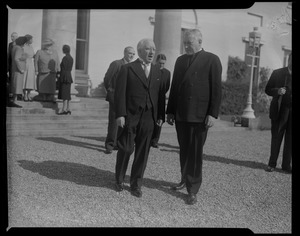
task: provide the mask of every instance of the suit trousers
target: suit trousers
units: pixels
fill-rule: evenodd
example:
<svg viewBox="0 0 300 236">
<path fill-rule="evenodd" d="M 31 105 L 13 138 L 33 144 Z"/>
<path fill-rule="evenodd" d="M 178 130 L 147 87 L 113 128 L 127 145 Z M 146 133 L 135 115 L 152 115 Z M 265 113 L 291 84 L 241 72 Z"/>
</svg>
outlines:
<svg viewBox="0 0 300 236">
<path fill-rule="evenodd" d="M 159 140 L 161 132 L 162 126 L 156 125 L 156 123 L 154 129 L 151 143 L 153 144 L 157 144 Z"/>
<path fill-rule="evenodd" d="M 130 181 L 130 185 L 131 189 L 141 188 L 144 173 L 147 163 L 150 147 L 151 139 L 153 132 L 154 126 L 153 113 L 152 109 L 141 109 L 137 114 L 128 116 L 127 115 L 126 122 L 124 129 L 119 127 L 117 143 L 118 147 L 117 160 L 116 159 L 115 173 L 116 183 L 123 183 L 131 154 L 135 151 L 134 158 L 131 170 Z"/>
<path fill-rule="evenodd" d="M 281 145 L 284 135 L 284 143 L 282 161 L 282 168 L 285 169 L 290 169 L 291 167 L 292 153 L 292 108 L 284 108 L 283 113 L 282 111 L 278 120 L 271 120 L 271 153 L 268 165 L 271 167 L 275 168 L 277 164 L 277 160 L 279 155 Z"/>
<path fill-rule="evenodd" d="M 203 147 L 205 143 L 207 135 L 208 130 L 205 123 L 195 123 L 183 122 L 175 121 L 176 129 L 180 150 L 180 165 L 181 169 L 182 181 L 185 181 L 188 193 L 192 193 L 197 194 L 200 188 L 202 181 L 202 174 L 203 152 Z"/>
<path fill-rule="evenodd" d="M 108 123 L 107 134 L 105 142 L 105 148 L 108 149 L 113 150 L 113 149 L 116 145 L 116 140 L 118 127 L 117 126 L 115 115 L 114 107 L 112 102 L 109 102 L 109 106 Z"/>
</svg>

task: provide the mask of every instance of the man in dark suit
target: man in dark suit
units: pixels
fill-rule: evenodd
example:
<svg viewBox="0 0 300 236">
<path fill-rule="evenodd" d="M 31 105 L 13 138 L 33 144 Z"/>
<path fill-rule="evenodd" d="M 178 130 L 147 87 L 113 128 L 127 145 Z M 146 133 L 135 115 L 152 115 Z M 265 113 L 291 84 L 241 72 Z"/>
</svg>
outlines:
<svg viewBox="0 0 300 236">
<path fill-rule="evenodd" d="M 135 55 L 135 51 L 133 47 L 129 46 L 124 49 L 124 57 L 121 59 L 113 61 L 110 65 L 105 75 L 104 80 L 104 85 L 107 92 L 106 99 L 109 103 L 109 110 L 108 121 L 107 136 L 105 142 L 106 153 L 108 154 L 112 153 L 112 150 L 116 149 L 116 144 L 117 126 L 115 118 L 114 105 L 114 95 L 116 80 L 118 74 L 120 70 L 122 65 L 126 64 L 132 61 Z"/>
<path fill-rule="evenodd" d="M 149 39 L 143 39 L 138 43 L 137 48 L 139 58 L 135 61 L 127 64 L 122 67 L 118 75 L 115 90 L 115 109 L 118 128 L 118 138 L 117 140 L 118 150 L 115 170 L 116 186 L 116 191 L 122 191 L 124 186 L 123 184 L 130 156 L 134 152 L 134 158 L 131 170 L 130 185 L 132 195 L 138 197 L 142 196 L 141 186 L 144 173 L 146 166 L 150 148 L 151 139 L 155 123 L 160 126 L 164 121 L 165 113 L 165 94 L 161 77 L 160 67 L 151 63 L 154 59 L 155 47 L 153 40 Z"/>
<path fill-rule="evenodd" d="M 218 117 L 221 100 L 221 80 L 222 66 L 220 60 L 217 56 L 202 49 L 202 35 L 199 29 L 187 30 L 184 34 L 183 42 L 185 47 L 186 54 L 178 57 L 175 64 L 173 76 L 167 109 L 167 122 L 171 125 L 175 124 L 180 150 L 181 182 L 177 185 L 172 187 L 173 190 L 178 190 L 186 187 L 188 193 L 187 200 L 187 204 L 193 204 L 197 202 L 196 194 L 198 193 L 202 182 L 202 164 L 203 146 L 206 140 L 208 128 L 212 126 L 214 122 Z"/>
<path fill-rule="evenodd" d="M 156 58 L 156 65 L 157 63 L 160 67 L 162 74 L 162 80 L 164 84 L 165 94 L 168 92 L 170 85 L 170 79 L 171 75 L 170 71 L 165 68 L 164 68 L 166 60 L 166 56 L 163 54 L 158 54 Z M 152 147 L 157 148 L 158 148 L 158 142 L 160 137 L 162 126 L 155 125 L 152 139 L 151 144 Z"/>
<path fill-rule="evenodd" d="M 282 141 L 284 135 L 284 143 L 282 163 L 282 170 L 291 173 L 292 171 L 291 165 L 292 155 L 292 55 L 290 54 L 288 62 L 288 67 L 281 68 L 273 71 L 265 89 L 266 94 L 273 97 L 271 103 L 269 116 L 271 120 L 271 152 L 268 165 L 266 171 L 271 172 L 275 170 L 280 149 Z"/>
</svg>

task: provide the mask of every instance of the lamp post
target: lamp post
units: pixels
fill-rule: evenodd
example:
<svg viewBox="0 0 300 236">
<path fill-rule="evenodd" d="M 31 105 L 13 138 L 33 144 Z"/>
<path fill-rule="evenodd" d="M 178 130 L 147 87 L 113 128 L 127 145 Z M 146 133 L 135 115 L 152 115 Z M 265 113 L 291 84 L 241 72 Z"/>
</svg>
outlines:
<svg viewBox="0 0 300 236">
<path fill-rule="evenodd" d="M 258 27 L 254 27 L 254 31 L 249 33 L 249 48 L 252 49 L 252 54 L 247 55 L 251 57 L 252 57 L 251 69 L 250 80 L 249 91 L 247 101 L 247 105 L 243 112 L 242 117 L 242 118 L 246 118 L 251 119 L 255 118 L 254 111 L 252 108 L 252 93 L 253 77 L 254 65 L 254 61 L 256 56 L 256 52 L 260 45 L 261 35 L 260 31 L 259 33 L 258 31 Z"/>
</svg>

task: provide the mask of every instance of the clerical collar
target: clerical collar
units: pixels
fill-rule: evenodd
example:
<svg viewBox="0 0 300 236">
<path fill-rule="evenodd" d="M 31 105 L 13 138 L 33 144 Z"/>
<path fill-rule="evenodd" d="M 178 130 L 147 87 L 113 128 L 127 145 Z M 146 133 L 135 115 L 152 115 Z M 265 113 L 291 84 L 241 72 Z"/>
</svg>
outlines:
<svg viewBox="0 0 300 236">
<path fill-rule="evenodd" d="M 125 65 L 126 64 L 130 62 L 127 62 L 125 58 L 122 58 L 122 59 Z"/>
</svg>

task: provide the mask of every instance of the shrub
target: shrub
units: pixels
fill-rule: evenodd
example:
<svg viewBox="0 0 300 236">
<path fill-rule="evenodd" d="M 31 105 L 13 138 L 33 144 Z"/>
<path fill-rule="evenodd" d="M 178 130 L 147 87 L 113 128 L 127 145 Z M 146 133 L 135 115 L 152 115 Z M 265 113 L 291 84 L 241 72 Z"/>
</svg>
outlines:
<svg viewBox="0 0 300 236">
<path fill-rule="evenodd" d="M 230 82 L 245 82 L 246 79 L 250 77 L 249 72 L 247 64 L 242 60 L 240 58 L 236 57 L 229 56 L 228 62 L 227 77 L 227 81 Z"/>
<path fill-rule="evenodd" d="M 243 81 L 237 80 L 234 83 L 234 79 L 230 81 L 222 82 L 222 98 L 220 110 L 220 115 L 242 115 L 243 111 L 246 107 L 249 90 L 249 83 L 240 83 Z M 265 94 L 265 87 L 267 83 L 269 75 L 270 69 L 262 67 L 260 69 L 260 81 L 258 90 L 257 94 L 253 93 L 252 100 L 252 107 L 256 113 L 268 113 L 271 99 L 272 98 Z"/>
<path fill-rule="evenodd" d="M 220 109 L 220 114 L 223 115 L 241 115 L 246 105 L 248 94 L 248 90 L 249 88 L 247 84 L 243 83 L 223 82 L 222 85 L 222 99 Z"/>
</svg>

